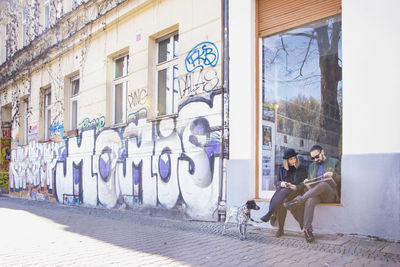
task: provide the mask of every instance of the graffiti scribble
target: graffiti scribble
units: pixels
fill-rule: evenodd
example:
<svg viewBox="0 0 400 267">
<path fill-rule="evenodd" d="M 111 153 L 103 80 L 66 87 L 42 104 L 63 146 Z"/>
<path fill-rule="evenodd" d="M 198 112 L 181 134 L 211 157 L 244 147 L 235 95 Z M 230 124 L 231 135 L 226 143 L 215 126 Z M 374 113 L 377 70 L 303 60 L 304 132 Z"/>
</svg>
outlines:
<svg viewBox="0 0 400 267">
<path fill-rule="evenodd" d="M 50 135 L 51 139 L 63 138 L 63 130 L 64 129 L 63 125 L 59 122 L 58 121 L 54 123 L 50 126 Z"/>
<path fill-rule="evenodd" d="M 83 131 L 91 129 L 96 129 L 97 132 L 101 131 L 104 128 L 105 124 L 105 118 L 103 115 L 102 117 L 91 120 L 88 118 L 86 118 L 79 124 L 78 129 L 79 131 Z"/>
<path fill-rule="evenodd" d="M 192 72 L 198 68 L 202 69 L 206 67 L 206 66 L 210 66 L 214 67 L 218 64 L 219 54 L 217 47 L 212 43 L 207 41 L 198 44 L 188 53 L 185 59 L 185 65 L 187 72 Z"/>
</svg>

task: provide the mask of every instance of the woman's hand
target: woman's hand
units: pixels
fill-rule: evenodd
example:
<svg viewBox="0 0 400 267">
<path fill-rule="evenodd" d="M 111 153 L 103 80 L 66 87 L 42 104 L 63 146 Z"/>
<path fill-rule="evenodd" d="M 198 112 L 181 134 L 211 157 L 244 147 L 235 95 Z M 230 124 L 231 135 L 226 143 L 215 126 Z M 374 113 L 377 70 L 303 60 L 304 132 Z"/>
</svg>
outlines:
<svg viewBox="0 0 400 267">
<path fill-rule="evenodd" d="M 293 190 L 297 190 L 297 189 L 296 185 L 290 184 L 289 183 L 289 188 Z"/>
<path fill-rule="evenodd" d="M 280 185 L 282 188 L 286 188 L 287 187 L 287 183 L 282 181 Z"/>
<path fill-rule="evenodd" d="M 333 176 L 333 172 L 327 172 L 325 173 L 324 173 L 323 177 L 326 178 L 332 178 Z"/>
</svg>

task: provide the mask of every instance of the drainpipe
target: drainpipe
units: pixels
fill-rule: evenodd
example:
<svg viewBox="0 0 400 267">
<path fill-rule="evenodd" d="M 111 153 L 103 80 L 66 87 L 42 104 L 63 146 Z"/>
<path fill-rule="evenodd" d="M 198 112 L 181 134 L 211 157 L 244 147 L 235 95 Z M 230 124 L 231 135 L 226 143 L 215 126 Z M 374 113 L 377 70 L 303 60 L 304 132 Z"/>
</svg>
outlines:
<svg viewBox="0 0 400 267">
<path fill-rule="evenodd" d="M 222 79 L 223 83 L 222 87 L 221 108 L 222 109 L 221 122 L 222 129 L 221 130 L 220 159 L 220 189 L 218 201 L 218 221 L 224 221 L 226 214 L 226 182 L 227 172 L 226 165 L 229 158 L 229 0 L 221 0 L 221 7 L 222 45 Z"/>
</svg>

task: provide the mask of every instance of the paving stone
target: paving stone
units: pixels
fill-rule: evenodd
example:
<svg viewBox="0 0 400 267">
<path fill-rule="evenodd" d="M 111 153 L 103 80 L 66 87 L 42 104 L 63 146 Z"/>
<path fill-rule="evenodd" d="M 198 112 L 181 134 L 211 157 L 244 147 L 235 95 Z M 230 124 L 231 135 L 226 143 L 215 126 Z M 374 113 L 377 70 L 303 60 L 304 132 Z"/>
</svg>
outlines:
<svg viewBox="0 0 400 267">
<path fill-rule="evenodd" d="M 385 246 L 382 250 L 383 253 L 388 253 L 398 255 L 400 255 L 400 244 L 398 243 L 394 243 L 396 244 L 391 244 L 387 246 Z"/>
<path fill-rule="evenodd" d="M 236 227 L 227 230 L 227 235 L 221 235 L 221 223 L 211 222 L 176 220 L 170 218 L 150 216 L 140 209 L 122 210 L 111 210 L 78 206 L 73 207 L 52 203 L 4 197 L 0 197 L 0 215 L 2 226 L 0 233 L 1 242 L 8 245 L 0 250 L 0 258 L 1 266 L 94 266 L 106 266 L 112 264 L 120 266 L 253 266 L 363 266 L 400 266 L 400 254 L 399 244 L 381 241 L 366 237 L 339 235 L 316 235 L 316 242 L 312 244 L 306 242 L 302 232 L 286 232 L 282 238 L 274 238 L 274 230 L 262 228 L 256 225 L 250 226 L 246 241 L 239 241 Z"/>
</svg>

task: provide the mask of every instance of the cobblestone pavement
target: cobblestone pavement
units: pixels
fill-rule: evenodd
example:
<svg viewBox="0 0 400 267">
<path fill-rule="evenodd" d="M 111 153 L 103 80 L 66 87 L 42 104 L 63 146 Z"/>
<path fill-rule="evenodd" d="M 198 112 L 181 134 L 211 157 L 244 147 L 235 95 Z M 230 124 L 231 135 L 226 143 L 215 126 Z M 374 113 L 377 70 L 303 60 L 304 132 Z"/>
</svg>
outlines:
<svg viewBox="0 0 400 267">
<path fill-rule="evenodd" d="M 316 235 L 316 243 L 308 244 L 301 233 L 293 232 L 286 233 L 282 238 L 275 238 L 273 231 L 255 225 L 249 227 L 246 241 L 239 241 L 237 230 L 233 224 L 228 227 L 226 235 L 221 235 L 222 224 L 215 222 L 187 221 L 151 216 L 135 209 L 125 210 L 113 210 L 76 206 L 72 207 L 59 204 L 4 197 L 0 198 L 0 266 L 184 266 L 391 266 L 400 266 L 400 244 L 365 237 L 340 235 Z"/>
</svg>

